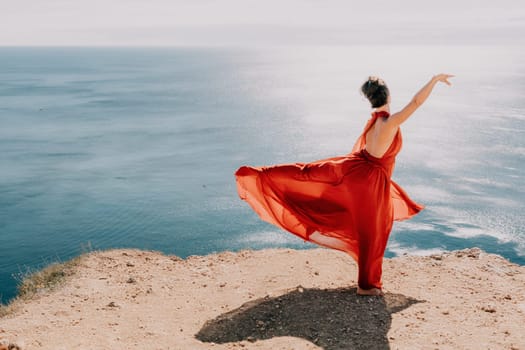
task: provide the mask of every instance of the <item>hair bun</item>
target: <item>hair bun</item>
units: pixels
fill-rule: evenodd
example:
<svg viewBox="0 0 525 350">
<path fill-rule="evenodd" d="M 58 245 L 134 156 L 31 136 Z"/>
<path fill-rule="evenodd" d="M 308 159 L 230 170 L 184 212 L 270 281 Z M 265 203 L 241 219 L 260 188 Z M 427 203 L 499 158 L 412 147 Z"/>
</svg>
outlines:
<svg viewBox="0 0 525 350">
<path fill-rule="evenodd" d="M 365 84 L 363 91 L 366 96 L 369 97 L 373 97 L 376 92 L 377 92 L 381 85 L 385 85 L 384 84 L 381 79 L 375 76 L 370 76 Z"/>
<path fill-rule="evenodd" d="M 376 76 L 369 76 L 362 86 L 361 91 L 371 103 L 374 108 L 379 107 L 387 103 L 389 92 L 387 86 L 383 80 Z"/>
</svg>

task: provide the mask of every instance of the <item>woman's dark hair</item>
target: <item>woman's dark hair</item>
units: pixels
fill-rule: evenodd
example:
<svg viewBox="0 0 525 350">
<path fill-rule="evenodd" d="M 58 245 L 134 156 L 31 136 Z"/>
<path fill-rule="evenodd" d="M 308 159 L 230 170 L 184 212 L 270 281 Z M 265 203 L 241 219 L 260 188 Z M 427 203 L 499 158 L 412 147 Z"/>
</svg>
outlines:
<svg viewBox="0 0 525 350">
<path fill-rule="evenodd" d="M 379 78 L 374 76 L 370 76 L 366 82 L 362 85 L 361 90 L 364 95 L 370 102 L 373 108 L 381 107 L 387 103 L 389 94 L 389 90 L 383 80 Z"/>
</svg>

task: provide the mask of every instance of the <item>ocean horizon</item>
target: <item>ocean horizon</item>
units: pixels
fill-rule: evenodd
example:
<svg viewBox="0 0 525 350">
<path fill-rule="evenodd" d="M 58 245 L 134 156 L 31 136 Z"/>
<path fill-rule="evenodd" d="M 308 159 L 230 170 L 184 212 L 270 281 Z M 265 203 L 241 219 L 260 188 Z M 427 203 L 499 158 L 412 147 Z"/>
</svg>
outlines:
<svg viewBox="0 0 525 350">
<path fill-rule="evenodd" d="M 17 280 L 27 272 L 57 261 L 65 261 L 91 249 L 132 248 L 155 250 L 183 257 L 217 252 L 280 247 L 302 249 L 318 247 L 260 220 L 247 204 L 238 198 L 233 173 L 242 165 L 258 166 L 294 162 L 306 162 L 349 153 L 370 115 L 369 104 L 359 94 L 359 86 L 370 75 L 378 75 L 386 81 L 392 94 L 392 113 L 402 108 L 433 75 L 441 72 L 454 74 L 452 86 L 438 85 L 425 104 L 402 126 L 403 148 L 397 159 L 393 177 L 424 210 L 411 220 L 395 223 L 387 248 L 386 258 L 406 254 L 423 255 L 472 247 L 499 254 L 517 264 L 525 265 L 525 179 L 525 52 L 518 45 L 443 46 L 365 46 L 235 47 L 110 48 L 106 47 L 0 47 L 0 152 L 0 302 L 6 303 L 16 295 Z"/>
</svg>

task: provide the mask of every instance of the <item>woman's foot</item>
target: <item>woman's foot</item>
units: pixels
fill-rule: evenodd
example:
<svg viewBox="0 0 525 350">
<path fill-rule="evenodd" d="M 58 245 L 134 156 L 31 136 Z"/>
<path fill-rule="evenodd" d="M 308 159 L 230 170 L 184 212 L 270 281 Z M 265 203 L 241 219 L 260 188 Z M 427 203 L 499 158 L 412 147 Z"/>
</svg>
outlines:
<svg viewBox="0 0 525 350">
<path fill-rule="evenodd" d="M 365 289 L 358 287 L 357 289 L 357 293 L 358 295 L 377 296 L 383 296 L 384 294 L 381 289 L 377 288 Z"/>
</svg>

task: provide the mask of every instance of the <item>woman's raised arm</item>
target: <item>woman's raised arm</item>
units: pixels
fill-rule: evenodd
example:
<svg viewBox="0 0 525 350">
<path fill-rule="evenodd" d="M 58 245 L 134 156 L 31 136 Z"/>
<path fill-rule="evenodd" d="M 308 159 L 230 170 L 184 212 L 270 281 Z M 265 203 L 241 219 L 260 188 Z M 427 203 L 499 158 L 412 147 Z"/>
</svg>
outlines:
<svg viewBox="0 0 525 350">
<path fill-rule="evenodd" d="M 409 103 L 400 111 L 396 113 L 391 115 L 387 120 L 386 124 L 390 124 L 391 126 L 396 128 L 409 118 L 417 108 L 423 104 L 430 94 L 437 83 L 440 82 L 446 83 L 447 85 L 451 85 L 448 79 L 455 76 L 447 74 L 439 74 L 432 77 L 432 79 L 417 92 Z"/>
</svg>

